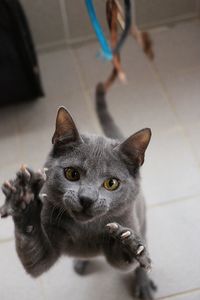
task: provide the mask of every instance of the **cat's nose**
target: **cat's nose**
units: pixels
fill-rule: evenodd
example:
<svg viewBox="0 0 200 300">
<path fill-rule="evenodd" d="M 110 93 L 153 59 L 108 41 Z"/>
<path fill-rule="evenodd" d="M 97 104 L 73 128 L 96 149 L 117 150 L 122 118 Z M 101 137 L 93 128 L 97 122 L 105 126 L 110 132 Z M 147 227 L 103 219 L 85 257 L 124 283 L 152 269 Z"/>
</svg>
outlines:
<svg viewBox="0 0 200 300">
<path fill-rule="evenodd" d="M 85 209 L 87 209 L 92 205 L 93 201 L 91 198 L 84 196 L 82 196 L 79 198 L 81 206 Z"/>
</svg>

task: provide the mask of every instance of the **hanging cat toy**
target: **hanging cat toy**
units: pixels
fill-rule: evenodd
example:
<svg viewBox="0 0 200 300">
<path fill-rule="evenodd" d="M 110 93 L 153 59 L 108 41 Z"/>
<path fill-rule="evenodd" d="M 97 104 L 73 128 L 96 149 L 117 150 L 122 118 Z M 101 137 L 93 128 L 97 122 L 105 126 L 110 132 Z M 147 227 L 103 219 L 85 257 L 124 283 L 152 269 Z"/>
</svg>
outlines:
<svg viewBox="0 0 200 300">
<path fill-rule="evenodd" d="M 108 78 L 104 83 L 104 88 L 106 92 L 108 89 L 116 79 L 118 77 L 122 82 L 126 83 L 126 76 L 121 67 L 120 52 L 129 33 L 130 32 L 136 40 L 145 53 L 149 58 L 149 59 L 153 59 L 154 56 L 152 48 L 152 43 L 150 38 L 147 32 L 143 32 L 139 30 L 135 23 L 132 26 L 131 4 L 131 0 L 124 0 L 124 9 L 121 5 L 118 0 L 106 0 L 106 13 L 108 25 L 110 32 L 110 41 L 111 47 L 109 44 L 105 37 L 105 36 L 96 15 L 92 0 L 85 0 L 86 5 L 91 22 L 92 25 L 100 44 L 101 48 L 101 52 L 100 54 L 105 60 L 112 61 L 113 65 L 113 69 L 111 74 Z M 121 35 L 118 40 L 118 25 L 121 27 L 122 31 Z"/>
</svg>

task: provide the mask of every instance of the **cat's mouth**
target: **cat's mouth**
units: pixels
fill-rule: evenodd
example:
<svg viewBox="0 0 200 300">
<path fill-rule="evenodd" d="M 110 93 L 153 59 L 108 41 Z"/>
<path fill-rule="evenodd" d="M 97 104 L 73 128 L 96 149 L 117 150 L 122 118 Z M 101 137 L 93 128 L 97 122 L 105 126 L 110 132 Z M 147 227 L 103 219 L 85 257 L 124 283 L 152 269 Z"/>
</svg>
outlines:
<svg viewBox="0 0 200 300">
<path fill-rule="evenodd" d="M 83 222 L 87 222 L 93 219 L 94 217 L 94 215 L 87 211 L 84 211 L 84 210 L 80 212 L 74 211 L 72 211 L 72 214 L 75 220 L 76 219 L 78 221 Z"/>
</svg>

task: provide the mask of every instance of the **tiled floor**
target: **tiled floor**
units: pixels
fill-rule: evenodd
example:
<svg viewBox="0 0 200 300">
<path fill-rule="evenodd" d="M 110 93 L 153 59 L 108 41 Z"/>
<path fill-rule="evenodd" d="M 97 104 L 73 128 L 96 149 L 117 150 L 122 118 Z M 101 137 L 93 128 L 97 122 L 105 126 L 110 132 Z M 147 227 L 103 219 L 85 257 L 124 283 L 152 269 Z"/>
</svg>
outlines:
<svg viewBox="0 0 200 300">
<path fill-rule="evenodd" d="M 190 300 L 200 299 L 200 224 L 200 62 L 200 22 L 196 20 L 152 32 L 156 56 L 154 63 L 149 62 L 130 37 L 123 51 L 122 60 L 128 79 L 128 85 L 122 86 L 119 82 L 113 87 L 108 96 L 108 104 L 116 121 L 126 136 L 145 126 L 152 127 L 153 138 L 146 156 L 146 162 L 142 170 L 143 186 L 148 206 L 148 231 L 150 250 L 154 264 L 152 275 L 159 288 L 155 299 Z M 95 84 L 107 76 L 111 66 L 96 59 L 96 53 L 99 47 L 96 42 L 74 49 L 63 50 L 39 55 L 46 97 L 35 102 L 16 107 L 0 109 L 0 182 L 11 177 L 23 162 L 35 168 L 41 166 L 50 147 L 57 107 L 64 104 L 72 113 L 82 131 L 102 133 L 95 114 L 93 97 Z M 101 259 L 94 261 L 86 278 L 79 278 L 72 270 L 70 258 L 63 258 L 47 273 L 34 281 L 25 274 L 17 258 L 14 246 L 13 225 L 10 219 L 0 221 L 0 264 L 1 300 L 32 299 L 46 300 L 61 299 L 109 299 L 132 299 L 127 285 L 131 282 L 126 275 L 116 272 Z M 0 193 L 0 201 L 3 202 L 3 195 Z"/>
</svg>

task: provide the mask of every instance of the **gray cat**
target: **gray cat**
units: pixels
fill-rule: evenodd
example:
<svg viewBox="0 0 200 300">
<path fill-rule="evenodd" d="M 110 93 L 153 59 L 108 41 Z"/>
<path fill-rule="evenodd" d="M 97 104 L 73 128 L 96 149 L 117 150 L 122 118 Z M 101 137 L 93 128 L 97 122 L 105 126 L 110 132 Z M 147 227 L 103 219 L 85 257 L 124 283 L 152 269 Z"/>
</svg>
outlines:
<svg viewBox="0 0 200 300">
<path fill-rule="evenodd" d="M 122 137 L 107 110 L 103 85 L 99 84 L 96 91 L 96 98 L 97 112 L 104 131 L 107 137 L 79 134 L 75 124 L 69 113 L 62 106 L 58 111 L 55 132 L 52 139 L 53 147 L 46 161 L 44 171 L 34 172 L 23 165 L 18 172 L 15 179 L 4 183 L 2 189 L 6 197 L 5 204 L 0 210 L 2 218 L 12 214 L 15 226 L 16 249 L 19 257 L 26 271 L 34 277 L 39 276 L 53 265 L 61 255 L 68 255 L 76 258 L 74 268 L 80 275 L 84 273 L 90 258 L 99 255 L 104 255 L 109 264 L 116 268 L 129 272 L 135 271 L 135 283 L 134 287 L 135 296 L 147 300 L 153 299 L 152 293 L 155 288 L 154 284 L 148 277 L 147 272 L 152 265 L 145 244 L 145 204 L 141 191 L 139 170 L 144 161 L 144 155 L 151 137 L 151 129 L 144 129 L 134 134 L 124 141 L 120 141 Z"/>
</svg>

